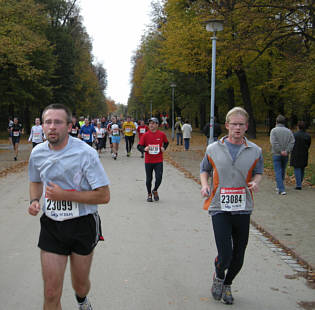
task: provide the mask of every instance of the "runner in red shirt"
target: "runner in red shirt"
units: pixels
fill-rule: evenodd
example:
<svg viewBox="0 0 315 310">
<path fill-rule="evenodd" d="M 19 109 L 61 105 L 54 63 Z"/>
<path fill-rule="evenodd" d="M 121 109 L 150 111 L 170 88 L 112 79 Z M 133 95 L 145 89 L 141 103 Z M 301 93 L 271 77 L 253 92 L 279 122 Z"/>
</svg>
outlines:
<svg viewBox="0 0 315 310">
<path fill-rule="evenodd" d="M 147 125 L 146 126 L 143 120 L 142 121 L 141 119 L 140 124 L 137 129 L 139 140 L 140 143 L 141 138 L 149 129 Z M 141 154 L 141 158 L 144 158 L 144 151 L 142 151 Z"/>
<path fill-rule="evenodd" d="M 145 161 L 146 181 L 146 185 L 148 194 L 147 201 L 152 202 L 153 201 L 152 196 L 153 195 L 155 201 L 159 201 L 159 196 L 157 190 L 160 185 L 162 180 L 163 170 L 163 153 L 166 149 L 169 143 L 165 134 L 159 130 L 158 131 L 159 122 L 157 118 L 151 118 L 149 121 L 149 131 L 144 134 L 141 138 L 137 147 L 140 152 L 145 152 Z M 153 191 L 151 192 L 152 185 L 153 169 L 155 173 L 155 185 Z"/>
</svg>

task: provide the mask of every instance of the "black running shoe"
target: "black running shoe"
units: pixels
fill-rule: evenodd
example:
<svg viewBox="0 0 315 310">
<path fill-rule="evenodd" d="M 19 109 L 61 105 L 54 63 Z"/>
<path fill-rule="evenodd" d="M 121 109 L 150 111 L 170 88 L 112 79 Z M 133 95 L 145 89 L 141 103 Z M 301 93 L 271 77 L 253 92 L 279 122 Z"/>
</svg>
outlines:
<svg viewBox="0 0 315 310">
<path fill-rule="evenodd" d="M 153 194 L 148 194 L 147 201 L 148 202 L 153 202 L 152 195 Z"/>
<path fill-rule="evenodd" d="M 234 299 L 232 295 L 231 288 L 231 286 L 229 285 L 223 285 L 222 294 L 222 299 L 225 304 L 230 304 L 230 305 L 234 303 Z"/>
<path fill-rule="evenodd" d="M 217 278 L 215 273 L 214 272 L 213 281 L 213 282 L 211 290 L 212 295 L 215 300 L 221 300 L 222 296 L 223 286 L 224 280 L 222 279 Z"/>
<path fill-rule="evenodd" d="M 152 194 L 153 192 L 154 199 L 155 201 L 159 201 L 159 196 L 157 191 L 153 191 Z"/>
</svg>

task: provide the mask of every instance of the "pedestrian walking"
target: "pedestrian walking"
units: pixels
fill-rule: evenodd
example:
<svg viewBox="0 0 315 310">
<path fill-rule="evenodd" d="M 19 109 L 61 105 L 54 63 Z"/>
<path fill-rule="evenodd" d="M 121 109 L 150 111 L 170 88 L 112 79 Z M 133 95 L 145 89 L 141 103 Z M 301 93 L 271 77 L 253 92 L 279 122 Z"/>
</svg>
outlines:
<svg viewBox="0 0 315 310">
<path fill-rule="evenodd" d="M 282 115 L 278 115 L 276 119 L 276 127 L 271 130 L 270 135 L 270 141 L 272 150 L 272 157 L 275 174 L 276 184 L 276 191 L 281 195 L 286 195 L 284 183 L 285 176 L 286 172 L 286 168 L 288 163 L 289 154 L 292 150 L 294 146 L 294 138 L 293 134 L 289 128 L 285 127 L 285 117 Z"/>
<path fill-rule="evenodd" d="M 228 131 L 228 135 L 213 143 L 208 145 L 205 156 L 200 165 L 201 193 L 203 197 L 209 197 L 205 200 L 204 207 L 211 215 L 216 245 L 218 252 L 214 262 L 215 269 L 211 291 L 212 295 L 215 300 L 222 300 L 227 304 L 233 304 L 234 300 L 231 290 L 232 283 L 242 267 L 249 234 L 250 216 L 253 209 L 253 192 L 257 191 L 262 178 L 263 168 L 263 160 L 261 148 L 251 142 L 245 137 L 245 133 L 248 127 L 248 114 L 243 108 L 235 107 L 227 113 L 226 118 L 225 126 Z M 211 190 L 207 180 L 211 176 Z"/>
<path fill-rule="evenodd" d="M 188 121 L 189 120 L 185 120 L 185 121 L 182 127 L 182 131 L 184 140 L 184 145 L 185 151 L 188 151 L 189 149 L 191 136 L 192 128 Z"/>
<path fill-rule="evenodd" d="M 294 167 L 294 171 L 296 183 L 295 190 L 301 190 L 304 177 L 305 168 L 308 164 L 308 154 L 311 143 L 311 137 L 305 130 L 305 125 L 304 121 L 298 121 L 298 127 L 299 131 L 295 132 L 294 135 L 295 142 L 290 158 L 290 165 Z"/>
<path fill-rule="evenodd" d="M 176 132 L 177 145 L 183 145 L 183 134 L 182 129 L 183 123 L 181 119 L 181 117 L 178 117 L 174 127 Z"/>
<path fill-rule="evenodd" d="M 163 153 L 166 149 L 169 143 L 166 136 L 164 132 L 158 130 L 159 122 L 157 118 L 153 117 L 149 119 L 149 131 L 144 134 L 141 138 L 137 147 L 140 152 L 145 152 L 145 162 L 146 182 L 147 194 L 148 192 L 147 201 L 149 202 L 153 202 L 152 195 L 153 193 L 154 200 L 157 201 L 159 200 L 158 189 L 162 181 L 163 171 Z M 155 173 L 155 184 L 153 190 L 151 192 L 153 175 L 153 170 Z"/>
<path fill-rule="evenodd" d="M 35 120 L 35 124 L 36 125 L 32 126 L 30 135 L 28 141 L 31 142 L 32 142 L 33 148 L 40 143 L 42 143 L 44 138 L 44 134 L 43 129 L 40 123 L 40 118 L 36 118 Z"/>
<path fill-rule="evenodd" d="M 40 249 L 42 272 L 44 283 L 44 309 L 61 309 L 61 299 L 65 270 L 69 256 L 72 284 L 79 309 L 93 309 L 87 296 L 91 287 L 89 277 L 93 255 L 93 251 L 101 237 L 101 226 L 97 204 L 108 203 L 110 198 L 109 181 L 103 167 L 100 162 L 96 151 L 80 140 L 69 135 L 72 127 L 71 120 L 71 113 L 68 108 L 60 104 L 52 104 L 45 108 L 42 115 L 44 133 L 48 141 L 42 143 L 32 150 L 29 162 L 30 198 L 29 214 L 36 216 L 39 212 L 41 207 L 40 200 L 43 194 L 43 213 L 40 219 L 41 227 L 38 245 Z"/>
</svg>

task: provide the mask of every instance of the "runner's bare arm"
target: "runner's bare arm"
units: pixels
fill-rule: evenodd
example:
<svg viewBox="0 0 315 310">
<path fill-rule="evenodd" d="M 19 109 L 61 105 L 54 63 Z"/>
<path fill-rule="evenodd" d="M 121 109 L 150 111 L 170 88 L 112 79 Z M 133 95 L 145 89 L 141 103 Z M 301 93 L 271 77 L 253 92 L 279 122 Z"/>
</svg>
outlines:
<svg viewBox="0 0 315 310">
<path fill-rule="evenodd" d="M 30 215 L 36 216 L 40 210 L 40 205 L 39 201 L 42 195 L 43 189 L 43 184 L 40 182 L 30 182 L 30 190 L 29 188 L 30 194 L 30 200 L 31 202 L 28 211 Z"/>
<path fill-rule="evenodd" d="M 88 204 L 105 204 L 109 202 L 110 198 L 110 193 L 109 186 L 103 186 L 90 191 L 68 191 L 64 190 L 58 185 L 53 183 L 49 183 L 46 187 L 46 192 L 45 194 L 47 198 L 52 200 L 59 201 L 63 200 L 72 201 Z"/>
</svg>

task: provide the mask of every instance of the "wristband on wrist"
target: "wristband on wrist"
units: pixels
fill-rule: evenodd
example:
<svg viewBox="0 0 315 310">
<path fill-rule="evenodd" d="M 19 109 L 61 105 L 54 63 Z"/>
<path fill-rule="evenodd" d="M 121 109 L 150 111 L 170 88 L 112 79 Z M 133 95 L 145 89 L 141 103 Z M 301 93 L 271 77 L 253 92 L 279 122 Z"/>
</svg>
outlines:
<svg viewBox="0 0 315 310">
<path fill-rule="evenodd" d="M 35 199 L 30 200 L 30 205 L 35 201 L 39 202 L 39 199 L 37 198 L 33 198 Z"/>
</svg>

